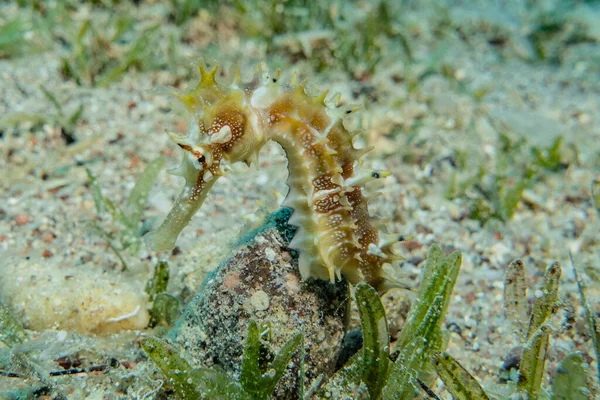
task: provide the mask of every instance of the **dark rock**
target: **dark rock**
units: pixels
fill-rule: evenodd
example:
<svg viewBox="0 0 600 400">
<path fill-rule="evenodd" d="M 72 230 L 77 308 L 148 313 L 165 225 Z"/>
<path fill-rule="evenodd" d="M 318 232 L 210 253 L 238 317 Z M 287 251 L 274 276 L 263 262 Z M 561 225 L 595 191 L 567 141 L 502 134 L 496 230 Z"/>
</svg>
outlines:
<svg viewBox="0 0 600 400">
<path fill-rule="evenodd" d="M 238 380 L 248 320 L 254 319 L 263 333 L 261 362 L 265 366 L 279 350 L 296 332 L 305 331 L 305 390 L 321 374 L 328 376 L 335 371 L 336 361 L 345 332 L 346 318 L 349 299 L 348 283 L 344 281 L 334 284 L 324 281 L 310 279 L 302 282 L 297 265 L 297 259 L 287 247 L 296 229 L 286 223 L 292 210 L 282 209 L 269 217 L 263 226 L 242 238 L 230 256 L 206 279 L 195 298 L 188 305 L 182 317 L 170 335 L 172 340 L 182 346 L 192 363 L 208 367 L 219 366 Z M 294 399 L 298 394 L 299 353 L 297 353 L 275 391 L 273 398 Z"/>
<path fill-rule="evenodd" d="M 358 329 L 351 329 L 345 336 L 342 343 L 342 347 L 340 349 L 336 363 L 336 371 L 342 368 L 352 356 L 353 356 L 362 348 L 363 344 L 363 337 L 362 332 Z"/>
</svg>

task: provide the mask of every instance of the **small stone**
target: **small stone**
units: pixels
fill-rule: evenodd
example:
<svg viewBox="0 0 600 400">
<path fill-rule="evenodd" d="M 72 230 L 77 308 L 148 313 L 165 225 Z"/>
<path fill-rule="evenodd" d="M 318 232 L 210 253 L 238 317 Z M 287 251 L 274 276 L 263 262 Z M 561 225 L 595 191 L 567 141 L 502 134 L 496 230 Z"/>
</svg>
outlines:
<svg viewBox="0 0 600 400">
<path fill-rule="evenodd" d="M 277 255 L 276 254 L 274 250 L 271 248 L 269 247 L 265 249 L 265 254 L 267 258 L 269 261 L 273 261 L 275 260 Z"/>
<path fill-rule="evenodd" d="M 261 290 L 255 292 L 250 299 L 250 303 L 254 310 L 259 311 L 264 311 L 268 309 L 269 307 L 269 298 L 268 294 Z"/>
<path fill-rule="evenodd" d="M 20 226 L 23 225 L 27 224 L 29 221 L 29 219 L 27 215 L 20 214 L 22 215 L 16 215 L 15 220 L 16 224 Z"/>
<path fill-rule="evenodd" d="M 55 237 L 54 233 L 48 232 L 42 236 L 42 240 L 46 243 L 52 243 Z"/>
</svg>

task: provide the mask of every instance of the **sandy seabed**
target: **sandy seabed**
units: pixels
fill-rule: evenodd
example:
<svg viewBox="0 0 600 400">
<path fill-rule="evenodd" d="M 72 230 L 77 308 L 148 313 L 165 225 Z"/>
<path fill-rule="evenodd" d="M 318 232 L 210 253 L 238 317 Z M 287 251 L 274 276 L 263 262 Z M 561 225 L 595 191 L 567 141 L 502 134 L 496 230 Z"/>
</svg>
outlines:
<svg viewBox="0 0 600 400">
<path fill-rule="evenodd" d="M 600 221 L 591 199 L 592 181 L 600 179 L 600 85 L 598 31 L 587 52 L 568 51 L 560 65 L 533 61 L 532 50 L 519 40 L 518 30 L 527 28 L 527 18 L 508 5 L 506 11 L 454 7 L 449 20 L 463 29 L 450 28 L 442 61 L 447 72 L 430 74 L 409 89 L 410 79 L 425 69 L 429 54 L 438 49 L 432 26 L 433 1 L 405 14 L 413 43 L 415 64 L 410 67 L 385 55 L 374 73 L 351 77 L 334 66 L 317 73 L 306 54 L 281 61 L 282 56 L 297 49 L 283 39 L 274 57 L 259 40 L 238 35 L 233 27 L 203 12 L 185 29 L 189 39 L 179 44 L 182 57 L 194 58 L 212 43 L 220 47 L 216 54 L 225 65 L 242 58 L 247 69 L 261 60 L 289 66 L 282 73 L 287 80 L 295 70 L 318 88 L 341 92 L 344 103 L 362 103 L 365 109 L 349 123 L 365 129 L 368 142 L 376 148 L 365 159 L 365 166 L 390 170 L 380 197 L 372 202 L 371 212 L 391 219 L 388 229 L 411 239 L 401 246 L 408 283 L 416 287 L 428 247 L 434 243 L 463 253 L 463 264 L 446 320 L 449 333 L 448 351 L 490 391 L 499 390 L 499 367 L 519 341 L 503 310 L 504 273 L 510 261 L 519 258 L 525 262 L 532 299 L 547 266 L 556 260 L 564 267 L 560 293 L 566 311 L 559 314 L 549 350 L 548 377 L 565 355 L 578 350 L 590 365 L 589 377 L 597 376 L 592 345 L 569 259 L 569 250 L 583 272 L 593 313 L 599 313 Z M 121 205 L 147 163 L 162 154 L 170 168 L 179 164 L 180 153 L 162 130 L 186 131 L 186 119 L 169 98 L 148 90 L 161 85 L 188 85 L 194 82 L 180 64 L 167 71 L 127 72 L 120 81 L 103 88 L 82 87 L 60 76 L 62 50 L 52 50 L 0 60 L 0 119 L 22 113 L 45 116 L 42 124 L 24 123 L 16 127 L 0 126 L 0 299 L 26 328 L 32 338 L 22 350 L 35 354 L 43 371 L 59 370 L 64 366 L 58 360 L 79 360 L 83 365 L 102 364 L 115 357 L 122 365 L 111 373 L 55 378 L 55 382 L 73 398 L 97 398 L 114 393 L 133 398 L 152 397 L 161 384 L 150 378 L 153 366 L 139 353 L 139 338 L 148 334 L 149 304 L 144 288 L 158 258 L 168 258 L 171 270 L 168 292 L 187 303 L 205 277 L 225 257 L 236 238 L 259 223 L 267 213 L 276 210 L 286 192 L 286 158 L 277 144 L 268 145 L 261 153 L 259 168 L 243 168 L 222 179 L 178 242 L 177 252 L 155 255 L 141 245 L 139 253 L 123 252 L 127 270 L 93 226 L 96 222 L 114 234 L 119 228 L 108 215 L 98 217 L 86 168 L 94 174 L 104 196 Z M 527 187 L 513 217 L 506 222 L 492 221 L 485 224 L 470 218 L 469 193 L 449 200 L 445 195 L 453 175 L 452 161 L 459 152 L 493 170 L 499 162 L 500 132 L 546 149 L 562 134 L 566 165 L 560 172 L 548 172 Z M 143 219 L 148 225 L 164 217 L 182 186 L 181 180 L 162 171 L 151 192 Z M 83 105 L 83 115 L 72 131 L 77 141 L 67 145 L 55 116 L 56 112 L 39 85 L 54 93 L 67 115 Z M 394 289 L 384 297 L 393 339 L 402 325 L 410 293 Z M 26 387 L 28 383 L 0 376 L 0 389 Z M 503 45 L 491 43 L 490 32 L 503 28 L 509 33 Z M 141 5 L 139 13 L 156 17 L 156 5 Z M 445 398 L 451 398 L 438 380 L 433 389 Z M 86 7 L 75 16 L 101 13 Z M 7 15 L 18 12 L 15 5 L 5 5 Z"/>
</svg>

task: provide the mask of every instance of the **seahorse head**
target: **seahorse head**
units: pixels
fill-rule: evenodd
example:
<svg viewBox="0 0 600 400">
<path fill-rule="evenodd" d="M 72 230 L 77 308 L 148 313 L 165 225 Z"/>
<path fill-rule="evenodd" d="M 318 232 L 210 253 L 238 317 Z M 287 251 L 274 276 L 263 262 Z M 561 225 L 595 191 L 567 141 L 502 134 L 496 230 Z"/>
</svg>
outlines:
<svg viewBox="0 0 600 400">
<path fill-rule="evenodd" d="M 173 90 L 166 91 L 178 98 L 188 110 L 190 118 L 188 132 L 184 134 L 167 132 L 172 140 L 184 151 L 183 164 L 169 172 L 185 178 L 185 186 L 169 214 L 158 229 L 146 235 L 145 240 L 154 250 L 166 250 L 174 248 L 176 238 L 200 207 L 214 183 L 224 174 L 229 163 L 244 162 L 249 165 L 257 160 L 259 151 L 265 141 L 261 124 L 256 113 L 251 112 L 253 89 L 259 86 L 261 81 L 257 73 L 253 81 L 242 84 L 239 78 L 239 72 L 234 74 L 233 82 L 226 84 L 218 83 L 215 78 L 218 68 L 208 70 L 201 64 L 199 70 L 201 78 L 197 86 L 187 93 Z"/>
<path fill-rule="evenodd" d="M 207 171 L 214 176 L 221 175 L 223 170 L 222 160 L 226 160 L 230 164 L 241 161 L 249 164 L 256 160 L 258 152 L 264 143 L 262 131 L 256 128 L 258 121 L 250 121 L 248 117 L 256 114 L 249 112 L 252 103 L 248 100 L 245 89 L 235 84 L 237 78 L 234 78 L 234 84 L 222 85 L 214 79 L 219 67 L 207 71 L 202 64 L 199 68 L 201 77 L 200 81 L 194 89 L 186 93 L 173 93 L 186 107 L 190 115 L 189 129 L 186 135 L 168 132 L 172 140 L 176 142 L 187 154 L 187 165 L 180 167 L 179 171 L 174 172 L 187 178 L 188 173 L 183 173 L 191 167 L 199 171 Z"/>
</svg>

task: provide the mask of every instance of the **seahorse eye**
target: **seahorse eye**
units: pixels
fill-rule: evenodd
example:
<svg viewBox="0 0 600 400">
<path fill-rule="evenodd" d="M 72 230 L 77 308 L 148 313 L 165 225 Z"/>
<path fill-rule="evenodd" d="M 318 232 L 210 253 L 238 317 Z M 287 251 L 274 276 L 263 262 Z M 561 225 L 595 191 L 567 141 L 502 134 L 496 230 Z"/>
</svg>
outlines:
<svg viewBox="0 0 600 400">
<path fill-rule="evenodd" d="M 198 157 L 197 161 L 202 164 L 206 161 L 206 159 L 204 155 L 200 155 L 202 156 Z"/>
</svg>

